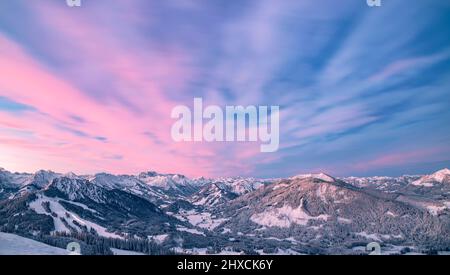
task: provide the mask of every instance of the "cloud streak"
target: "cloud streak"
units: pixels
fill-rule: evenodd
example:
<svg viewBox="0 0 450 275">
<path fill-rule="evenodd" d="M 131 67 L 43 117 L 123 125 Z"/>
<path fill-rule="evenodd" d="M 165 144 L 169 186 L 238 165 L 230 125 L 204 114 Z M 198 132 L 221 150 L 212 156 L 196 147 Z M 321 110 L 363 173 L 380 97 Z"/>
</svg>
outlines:
<svg viewBox="0 0 450 275">
<path fill-rule="evenodd" d="M 106 171 L 117 173 L 135 173 L 145 170 L 179 173 L 195 176 L 241 175 L 276 177 L 311 171 L 325 170 L 337 175 L 401 174 L 410 169 L 410 163 L 402 162 L 406 158 L 428 163 L 422 169 L 437 169 L 445 159 L 442 152 L 449 152 L 450 130 L 443 126 L 450 123 L 449 93 L 450 81 L 450 37 L 445 33 L 450 7 L 440 1 L 404 4 L 401 0 L 392 0 L 376 10 L 356 1 L 269 1 L 244 0 L 239 3 L 217 0 L 204 2 L 192 1 L 85 1 L 81 9 L 69 9 L 63 2 L 18 0 L 0 2 L 0 160 L 0 165 L 12 170 L 31 171 L 42 168 L 83 173 Z M 191 105 L 193 98 L 202 96 L 205 104 L 224 105 L 281 105 L 281 149 L 277 153 L 261 154 L 258 143 L 175 143 L 170 136 L 172 107 L 180 104 Z"/>
</svg>

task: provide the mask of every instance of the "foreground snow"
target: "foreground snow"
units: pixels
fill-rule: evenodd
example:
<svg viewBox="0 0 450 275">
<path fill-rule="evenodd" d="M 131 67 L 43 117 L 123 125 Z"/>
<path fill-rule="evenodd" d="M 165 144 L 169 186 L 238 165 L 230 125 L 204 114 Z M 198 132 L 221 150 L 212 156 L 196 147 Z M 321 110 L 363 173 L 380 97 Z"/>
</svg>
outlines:
<svg viewBox="0 0 450 275">
<path fill-rule="evenodd" d="M 64 249 L 53 247 L 43 243 L 30 239 L 22 237 L 17 235 L 5 233 L 0 232 L 0 255 L 67 255 L 70 253 Z"/>
</svg>

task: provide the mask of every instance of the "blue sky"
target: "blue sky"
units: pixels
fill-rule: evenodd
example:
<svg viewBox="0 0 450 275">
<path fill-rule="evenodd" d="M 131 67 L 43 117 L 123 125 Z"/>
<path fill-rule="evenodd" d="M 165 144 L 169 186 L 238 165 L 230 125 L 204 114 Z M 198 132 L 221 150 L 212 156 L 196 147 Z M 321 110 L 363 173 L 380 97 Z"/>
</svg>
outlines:
<svg viewBox="0 0 450 275">
<path fill-rule="evenodd" d="M 326 172 L 336 176 L 389 175 L 428 173 L 450 165 L 450 1 L 417 1 L 384 0 L 381 7 L 369 8 L 365 0 L 231 1 L 218 0 L 204 1 L 85 0 L 80 9 L 69 9 L 62 1 L 48 0 L 36 2 L 7 0 L 0 3 L 0 61 L 0 71 L 4 76 L 0 84 L 0 149 L 5 153 L 0 158 L 0 166 L 14 170 L 26 171 L 39 169 L 70 170 L 81 173 L 104 171 L 120 173 L 134 173 L 144 170 L 182 173 L 193 176 L 239 175 L 265 177 L 282 177 L 308 172 Z M 192 104 L 193 97 L 203 97 L 205 104 L 226 105 L 280 105 L 280 151 L 268 154 L 260 153 L 258 144 L 176 144 L 170 138 L 170 110 L 177 104 Z"/>
</svg>

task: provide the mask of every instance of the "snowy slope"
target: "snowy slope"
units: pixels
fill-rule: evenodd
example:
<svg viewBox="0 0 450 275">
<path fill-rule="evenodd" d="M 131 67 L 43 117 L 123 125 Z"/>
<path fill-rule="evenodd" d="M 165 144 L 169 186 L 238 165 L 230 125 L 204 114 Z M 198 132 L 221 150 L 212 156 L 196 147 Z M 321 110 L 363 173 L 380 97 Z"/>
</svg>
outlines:
<svg viewBox="0 0 450 275">
<path fill-rule="evenodd" d="M 292 179 L 307 179 L 309 178 L 314 179 L 318 179 L 322 181 L 329 182 L 334 182 L 337 180 L 331 176 L 328 175 L 324 173 L 318 173 L 316 174 L 305 174 L 297 175 L 291 178 Z"/>
<path fill-rule="evenodd" d="M 118 249 L 112 248 L 111 248 L 111 252 L 112 251 L 114 255 L 146 255 L 143 253 L 131 251 Z"/>
<path fill-rule="evenodd" d="M 450 184 L 450 170 L 448 169 L 442 169 L 430 175 L 428 175 L 424 176 L 417 180 L 411 183 L 412 185 L 428 187 L 432 187 L 437 184 Z"/>
<path fill-rule="evenodd" d="M 69 255 L 69 252 L 64 249 L 53 247 L 43 243 L 30 239 L 22 237 L 17 235 L 5 233 L 0 232 L 0 255 Z"/>
<path fill-rule="evenodd" d="M 69 226 L 78 231 L 82 230 L 76 225 L 86 226 L 88 230 L 94 229 L 100 236 L 111 238 L 121 238 L 121 236 L 108 232 L 106 228 L 92 222 L 86 220 L 82 218 L 78 215 L 65 209 L 61 204 L 60 199 L 47 197 L 40 194 L 38 194 L 36 200 L 30 203 L 29 207 L 39 214 L 47 215 L 53 218 L 55 228 L 55 232 L 65 232 L 69 233 L 72 231 L 67 227 Z M 81 207 L 85 210 L 95 213 L 96 211 L 91 209 L 84 205 L 79 203 L 76 205 Z M 43 207 L 42 203 L 48 203 L 51 213 L 48 213 Z M 67 221 L 67 225 L 62 221 L 63 220 Z"/>
<path fill-rule="evenodd" d="M 66 232 L 87 232 L 113 238 L 133 238 L 152 241 L 167 249 L 180 249 L 186 253 L 211 252 L 215 254 L 228 252 L 274 254 L 280 251 L 311 254 L 355 253 L 351 246 L 355 243 L 379 240 L 396 244 L 413 243 L 419 250 L 424 244 L 439 247 L 450 247 L 450 234 L 447 229 L 450 221 L 450 170 L 445 169 L 426 176 L 378 177 L 360 177 L 335 178 L 323 173 L 298 175 L 287 179 L 263 180 L 253 178 L 229 177 L 210 179 L 203 178 L 191 179 L 181 175 L 147 172 L 135 175 L 115 175 L 103 173 L 93 175 L 57 174 L 47 171 L 40 171 L 35 174 L 13 173 L 0 169 L 0 226 L 18 234 Z M 7 241 L 0 238 L 0 248 L 8 247 Z M 127 254 L 131 251 L 117 250 L 114 254 Z M 24 187 L 31 187 L 28 191 L 22 193 Z"/>
</svg>

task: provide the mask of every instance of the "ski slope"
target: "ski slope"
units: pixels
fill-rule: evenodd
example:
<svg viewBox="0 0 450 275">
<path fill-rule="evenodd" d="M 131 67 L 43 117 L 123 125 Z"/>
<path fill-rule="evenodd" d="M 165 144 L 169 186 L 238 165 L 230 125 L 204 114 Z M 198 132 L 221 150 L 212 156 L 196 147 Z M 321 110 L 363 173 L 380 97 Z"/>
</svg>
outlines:
<svg viewBox="0 0 450 275">
<path fill-rule="evenodd" d="M 64 249 L 53 247 L 43 243 L 16 235 L 7 233 L 0 232 L 0 255 L 67 255 L 70 253 Z"/>
</svg>

